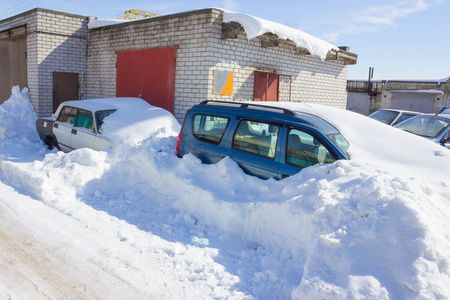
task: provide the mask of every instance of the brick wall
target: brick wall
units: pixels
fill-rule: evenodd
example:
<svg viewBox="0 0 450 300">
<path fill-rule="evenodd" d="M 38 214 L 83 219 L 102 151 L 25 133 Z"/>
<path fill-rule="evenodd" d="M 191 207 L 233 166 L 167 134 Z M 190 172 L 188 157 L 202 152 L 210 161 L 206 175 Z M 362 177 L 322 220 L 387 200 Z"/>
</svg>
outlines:
<svg viewBox="0 0 450 300">
<path fill-rule="evenodd" d="M 86 72 L 86 56 L 88 28 L 87 30 L 88 17 L 80 16 L 65 13 L 47 10 L 38 8 L 4 20 L 0 21 L 0 28 L 16 26 L 27 24 L 27 78 L 30 97 L 36 111 L 39 116 L 49 116 L 53 111 L 53 72 L 63 72 L 78 73 L 80 80 L 79 99 L 86 99 L 86 87 L 83 79 Z"/>
<path fill-rule="evenodd" d="M 211 53 L 207 51 L 211 34 L 210 30 L 212 17 L 211 10 L 202 10 L 195 13 L 183 13 L 166 17 L 137 21 L 130 24 L 97 29 L 90 31 L 89 39 L 87 80 L 88 84 L 87 94 L 88 98 L 105 97 L 114 97 L 116 93 L 116 51 L 174 46 L 178 46 L 176 58 L 175 96 L 175 115 L 179 120 L 183 118 L 185 111 L 198 102 L 207 99 L 208 77 L 208 69 L 211 64 Z"/>
<path fill-rule="evenodd" d="M 347 78 L 347 66 L 341 61 L 323 61 L 316 57 L 296 54 L 295 43 L 281 39 L 278 47 L 268 48 L 262 48 L 259 37 L 248 41 L 245 32 L 239 34 L 237 39 L 221 39 L 222 21 L 222 16 L 219 12 L 214 21 L 212 29 L 214 36 L 211 41 L 211 51 L 213 55 L 213 64 L 210 68 L 210 77 L 214 68 L 227 69 L 235 71 L 234 90 L 233 96 L 225 96 L 213 95 L 208 88 L 208 98 L 216 100 L 253 100 L 254 71 L 261 70 L 292 76 L 291 101 L 318 103 L 346 109 L 347 94 L 346 90 Z M 289 84 L 282 75 L 280 86 L 280 101 L 287 101 L 289 97 Z"/>
<path fill-rule="evenodd" d="M 66 72 L 79 74 L 79 99 L 86 99 L 86 86 L 83 79 L 86 73 L 86 56 L 88 31 L 87 27 L 88 19 L 87 17 L 68 14 L 44 10 L 37 10 L 38 21 L 37 26 L 37 31 L 31 34 L 37 35 L 37 42 L 38 52 L 37 57 L 38 71 L 39 97 L 41 105 L 39 115 L 50 115 L 53 111 L 53 72 Z"/>
<path fill-rule="evenodd" d="M 248 41 L 244 33 L 235 39 L 221 39 L 222 11 L 213 9 L 197 11 L 156 18 L 91 30 L 89 36 L 87 83 L 87 98 L 106 97 L 115 97 L 116 68 L 116 51 L 171 46 L 178 45 L 176 67 L 175 92 L 175 115 L 178 120 L 182 120 L 187 109 L 203 100 L 209 99 L 222 100 L 253 100 L 253 78 L 255 70 L 276 71 L 278 74 L 292 75 L 292 93 L 291 97 L 292 101 L 312 102 L 346 108 L 346 98 L 347 66 L 341 61 L 323 61 L 318 58 L 297 54 L 293 43 L 283 41 L 277 48 L 262 48 L 258 38 Z M 213 95 L 213 73 L 215 69 L 234 71 L 234 84 L 232 96 Z M 279 100 L 288 100 L 288 90 L 284 80 Z"/>
</svg>

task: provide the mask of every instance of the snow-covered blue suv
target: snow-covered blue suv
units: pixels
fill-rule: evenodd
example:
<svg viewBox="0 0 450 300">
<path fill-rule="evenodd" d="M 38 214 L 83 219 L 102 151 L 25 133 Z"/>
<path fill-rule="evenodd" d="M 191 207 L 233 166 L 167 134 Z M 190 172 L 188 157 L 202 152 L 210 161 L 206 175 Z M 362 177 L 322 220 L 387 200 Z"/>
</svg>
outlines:
<svg viewBox="0 0 450 300">
<path fill-rule="evenodd" d="M 331 163 L 340 159 L 348 159 L 347 149 L 349 145 L 337 129 L 324 120 L 314 115 L 299 111 L 285 108 L 281 102 L 272 102 L 268 105 L 258 104 L 254 102 L 234 102 L 204 101 L 189 110 L 186 114 L 182 128 L 178 138 L 177 155 L 181 157 L 187 153 L 191 153 L 201 159 L 204 164 L 216 163 L 226 156 L 235 160 L 246 173 L 265 179 L 272 178 L 281 179 L 297 173 L 303 168 L 317 164 Z"/>
</svg>

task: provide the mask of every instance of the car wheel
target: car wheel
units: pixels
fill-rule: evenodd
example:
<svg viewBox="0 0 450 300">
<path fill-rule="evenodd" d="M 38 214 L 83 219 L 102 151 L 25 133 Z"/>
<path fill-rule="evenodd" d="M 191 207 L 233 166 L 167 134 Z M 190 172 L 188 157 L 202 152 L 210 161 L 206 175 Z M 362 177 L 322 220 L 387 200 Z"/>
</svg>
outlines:
<svg viewBox="0 0 450 300">
<path fill-rule="evenodd" d="M 52 150 L 55 148 L 58 148 L 54 139 L 52 138 L 50 138 L 47 143 L 49 149 Z"/>
</svg>

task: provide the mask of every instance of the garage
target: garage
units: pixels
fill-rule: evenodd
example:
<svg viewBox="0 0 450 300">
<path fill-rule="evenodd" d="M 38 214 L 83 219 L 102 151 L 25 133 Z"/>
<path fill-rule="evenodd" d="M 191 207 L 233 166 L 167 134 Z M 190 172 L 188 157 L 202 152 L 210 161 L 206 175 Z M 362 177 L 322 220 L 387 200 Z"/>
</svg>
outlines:
<svg viewBox="0 0 450 300">
<path fill-rule="evenodd" d="M 404 110 L 415 111 L 426 113 L 432 113 L 434 112 L 436 97 L 438 95 L 442 95 L 444 91 L 434 90 L 391 90 L 392 96 L 391 108 Z"/>
<path fill-rule="evenodd" d="M 13 86 L 18 85 L 22 87 L 27 86 L 27 73 L 26 30 L 26 26 L 19 26 L 19 27 L 0 29 L 0 104 L 6 100 L 11 96 L 11 89 Z"/>
<path fill-rule="evenodd" d="M 117 58 L 116 97 L 138 97 L 143 99 L 152 105 L 160 107 L 174 113 L 175 79 L 176 46 L 171 47 L 164 47 L 136 50 L 120 51 L 116 52 Z"/>
</svg>

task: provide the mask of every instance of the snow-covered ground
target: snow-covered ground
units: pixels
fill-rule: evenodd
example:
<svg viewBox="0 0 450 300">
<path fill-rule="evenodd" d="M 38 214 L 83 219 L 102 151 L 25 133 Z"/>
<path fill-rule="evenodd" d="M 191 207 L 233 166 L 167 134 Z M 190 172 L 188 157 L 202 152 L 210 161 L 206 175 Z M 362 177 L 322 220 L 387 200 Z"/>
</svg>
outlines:
<svg viewBox="0 0 450 300">
<path fill-rule="evenodd" d="M 350 112 L 310 105 L 302 107 L 329 119 L 350 142 L 350 160 L 306 168 L 298 174 L 281 181 L 269 180 L 265 181 L 244 174 L 232 160 L 226 159 L 215 165 L 203 165 L 191 154 L 179 160 L 174 153 L 177 133 L 169 128 L 158 129 L 133 145 L 120 145 L 106 152 L 81 149 L 67 154 L 48 150 L 39 139 L 34 129 L 35 116 L 25 90 L 14 88 L 12 97 L 0 106 L 0 298 L 169 299 L 450 299 L 450 196 L 450 151 L 431 142 Z"/>
</svg>

